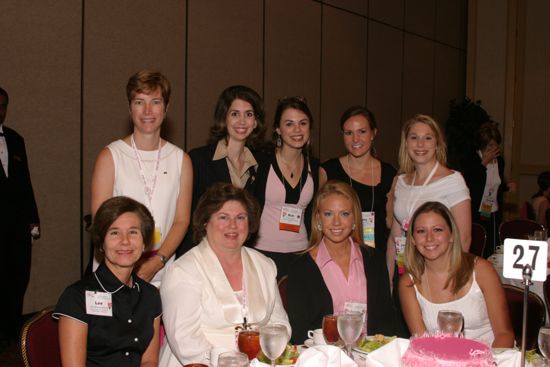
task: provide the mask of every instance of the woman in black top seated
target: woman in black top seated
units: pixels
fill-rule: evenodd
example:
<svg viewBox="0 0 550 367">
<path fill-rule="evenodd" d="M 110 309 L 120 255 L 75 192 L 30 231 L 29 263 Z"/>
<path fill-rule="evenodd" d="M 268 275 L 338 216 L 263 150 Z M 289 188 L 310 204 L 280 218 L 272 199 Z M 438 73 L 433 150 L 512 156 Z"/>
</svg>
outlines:
<svg viewBox="0 0 550 367">
<path fill-rule="evenodd" d="M 302 255 L 291 265 L 288 278 L 288 313 L 292 330 L 292 343 L 303 343 L 307 336 L 307 331 L 321 327 L 324 315 L 342 312 L 349 309 L 362 310 L 367 311 L 366 330 L 369 335 L 380 333 L 387 335 L 398 334 L 395 308 L 391 298 L 388 273 L 385 262 L 385 254 L 363 245 L 359 229 L 361 225 L 361 212 L 356 192 L 346 183 L 333 180 L 321 187 L 314 200 L 312 218 L 312 234 L 308 251 Z"/>
<path fill-rule="evenodd" d="M 54 317 L 59 319 L 59 335 L 62 365 L 67 366 L 158 366 L 160 316 L 162 312 L 159 292 L 155 287 L 136 276 L 134 269 L 146 246 L 151 245 L 154 229 L 154 220 L 145 206 L 130 198 L 119 196 L 107 200 L 101 205 L 96 214 L 92 228 L 92 243 L 104 255 L 104 259 L 96 271 L 68 287 L 61 296 L 54 312 Z"/>
</svg>

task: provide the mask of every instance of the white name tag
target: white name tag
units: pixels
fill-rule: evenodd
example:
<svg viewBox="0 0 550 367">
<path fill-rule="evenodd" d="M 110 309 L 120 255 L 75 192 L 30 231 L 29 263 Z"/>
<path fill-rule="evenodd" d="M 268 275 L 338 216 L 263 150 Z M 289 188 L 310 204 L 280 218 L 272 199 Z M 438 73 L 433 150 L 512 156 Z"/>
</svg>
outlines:
<svg viewBox="0 0 550 367">
<path fill-rule="evenodd" d="M 362 318 L 363 318 L 362 322 L 363 326 L 363 332 L 366 332 L 367 309 L 367 305 L 365 303 L 353 302 L 349 301 L 345 303 L 344 308 L 344 312 L 358 312 L 362 313 Z"/>
<path fill-rule="evenodd" d="M 298 233 L 300 231 L 300 227 L 302 218 L 302 209 L 294 207 L 288 206 L 283 206 L 281 210 L 279 225 L 280 230 L 290 231 Z"/>
<path fill-rule="evenodd" d="M 547 261 L 548 243 L 544 241 L 537 241 L 514 239 L 507 238 L 504 242 L 504 250 L 503 277 L 511 279 L 523 279 L 523 266 L 529 264 L 532 269 L 532 275 L 531 280 L 536 281 L 545 281 L 547 274 Z"/>
<path fill-rule="evenodd" d="M 347 301 L 344 306 L 344 311 L 350 312 L 359 312 L 365 315 L 367 311 L 367 305 L 364 303 L 362 303 Z"/>
<path fill-rule="evenodd" d="M 111 294 L 105 292 L 85 291 L 86 307 L 86 313 L 90 315 L 105 316 L 112 317 L 112 298 Z"/>
</svg>

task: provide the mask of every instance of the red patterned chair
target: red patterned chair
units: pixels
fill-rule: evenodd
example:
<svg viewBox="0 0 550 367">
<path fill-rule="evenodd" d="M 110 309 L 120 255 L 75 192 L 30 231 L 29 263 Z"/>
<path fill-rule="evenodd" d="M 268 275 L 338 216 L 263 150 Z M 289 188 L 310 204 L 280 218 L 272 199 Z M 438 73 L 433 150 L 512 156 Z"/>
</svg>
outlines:
<svg viewBox="0 0 550 367">
<path fill-rule="evenodd" d="M 52 318 L 53 307 L 48 307 L 38 313 L 25 323 L 22 330 L 21 339 L 21 350 L 23 362 L 25 367 L 61 367 L 61 363 L 58 336 L 58 322 Z"/>
</svg>

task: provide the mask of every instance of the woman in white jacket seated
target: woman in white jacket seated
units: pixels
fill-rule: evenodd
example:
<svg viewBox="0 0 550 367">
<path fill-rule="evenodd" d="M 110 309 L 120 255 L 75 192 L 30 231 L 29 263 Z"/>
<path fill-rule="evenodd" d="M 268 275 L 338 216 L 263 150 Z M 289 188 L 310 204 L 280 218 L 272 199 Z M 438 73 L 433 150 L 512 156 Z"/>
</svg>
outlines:
<svg viewBox="0 0 550 367">
<path fill-rule="evenodd" d="M 245 191 L 223 182 L 212 186 L 201 198 L 194 214 L 194 241 L 201 242 L 168 267 L 160 289 L 163 307 L 163 318 L 167 341 L 162 348 L 159 366 L 179 366 L 191 363 L 208 363 L 211 348 L 236 349 L 236 332 L 244 323 L 259 325 L 270 323 L 283 323 L 290 330 L 288 318 L 281 301 L 276 282 L 276 268 L 272 260 L 253 249 L 242 246 L 251 233 L 257 232 L 259 224 L 259 207 L 255 199 Z"/>
</svg>

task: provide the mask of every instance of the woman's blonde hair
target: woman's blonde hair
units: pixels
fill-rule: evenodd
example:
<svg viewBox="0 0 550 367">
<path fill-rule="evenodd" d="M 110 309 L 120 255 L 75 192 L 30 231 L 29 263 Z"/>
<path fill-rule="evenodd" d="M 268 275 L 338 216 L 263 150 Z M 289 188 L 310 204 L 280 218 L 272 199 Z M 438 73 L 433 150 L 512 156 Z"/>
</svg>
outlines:
<svg viewBox="0 0 550 367">
<path fill-rule="evenodd" d="M 360 202 L 356 192 L 351 186 L 344 182 L 336 180 L 329 180 L 318 191 L 314 199 L 311 222 L 311 233 L 308 250 L 307 248 L 305 252 L 306 252 L 318 246 L 323 237 L 322 228 L 320 230 L 321 222 L 319 216 L 319 209 L 323 201 L 331 195 L 340 195 L 348 199 L 351 203 L 354 217 L 355 230 L 351 232 L 351 237 L 354 242 L 358 244 L 362 244 L 362 223 Z"/>
<path fill-rule="evenodd" d="M 407 150 L 407 137 L 413 125 L 417 123 L 422 123 L 427 125 L 433 132 L 436 143 L 436 158 L 439 163 L 446 166 L 447 160 L 447 148 L 444 136 L 437 122 L 430 116 L 421 114 L 417 114 L 410 119 L 406 121 L 402 128 L 401 135 L 401 139 L 398 158 L 399 162 L 399 172 L 407 174 L 414 172 L 415 168 L 414 163 L 410 157 Z"/>
<path fill-rule="evenodd" d="M 462 249 L 459 230 L 451 213 L 447 207 L 439 202 L 426 202 L 417 209 L 413 215 L 411 221 L 411 227 L 407 233 L 405 252 L 405 265 L 407 270 L 412 276 L 415 284 L 420 284 L 422 276 L 425 270 L 425 260 L 416 247 L 414 243 L 414 235 L 417 218 L 422 214 L 429 213 L 435 213 L 444 219 L 451 231 L 452 237 L 450 245 L 452 246 L 448 270 L 449 274 L 445 284 L 445 290 L 450 286 L 453 294 L 456 294 L 463 286 L 467 284 L 473 271 L 475 257 L 473 255 L 463 252 Z"/>
</svg>

